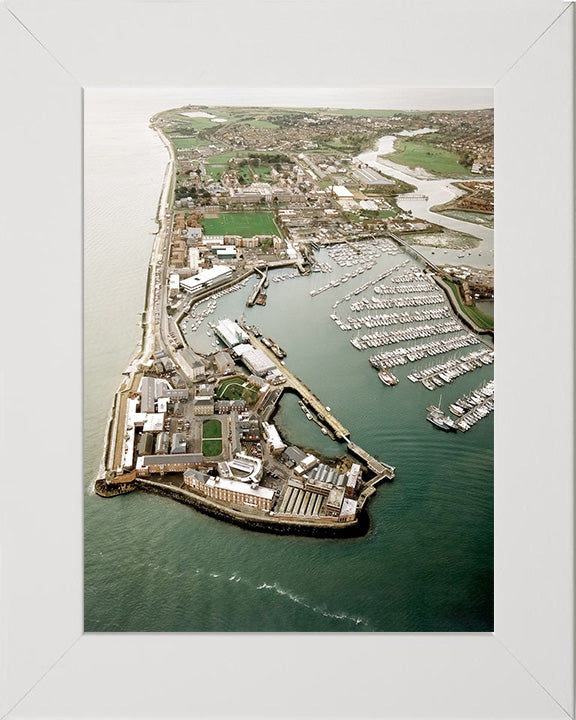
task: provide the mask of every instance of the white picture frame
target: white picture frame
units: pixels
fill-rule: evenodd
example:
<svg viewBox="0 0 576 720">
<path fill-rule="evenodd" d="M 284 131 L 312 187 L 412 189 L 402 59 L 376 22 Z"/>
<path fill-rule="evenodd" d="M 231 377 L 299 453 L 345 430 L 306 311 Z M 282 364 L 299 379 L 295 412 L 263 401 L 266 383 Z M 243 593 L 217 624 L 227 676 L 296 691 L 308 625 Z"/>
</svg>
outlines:
<svg viewBox="0 0 576 720">
<path fill-rule="evenodd" d="M 0 422 L 3 490 L 0 559 L 0 717 L 326 717 L 574 718 L 573 517 L 573 260 L 574 216 L 573 69 L 574 5 L 560 0 L 414 0 L 360 0 L 352 5 L 336 0 L 183 1 L 7 0 L 0 5 L 2 114 L 2 221 L 4 348 L 2 359 Z M 496 172 L 496 324 L 498 336 L 495 493 L 495 630 L 492 634 L 172 635 L 82 634 L 82 91 L 91 87 L 237 87 L 493 87 L 495 92 Z M 234 39 L 256 29 L 277 29 L 267 62 L 256 63 L 261 47 L 237 69 L 229 61 Z M 221 50 L 203 64 L 211 49 L 202 27 L 221 23 Z M 284 682 L 298 683 L 293 697 L 278 691 Z M 333 676 L 333 658 L 341 658 L 342 680 Z M 251 683 L 252 667 L 258 670 L 257 693 Z M 518 356 L 529 341 L 529 357 Z"/>
</svg>

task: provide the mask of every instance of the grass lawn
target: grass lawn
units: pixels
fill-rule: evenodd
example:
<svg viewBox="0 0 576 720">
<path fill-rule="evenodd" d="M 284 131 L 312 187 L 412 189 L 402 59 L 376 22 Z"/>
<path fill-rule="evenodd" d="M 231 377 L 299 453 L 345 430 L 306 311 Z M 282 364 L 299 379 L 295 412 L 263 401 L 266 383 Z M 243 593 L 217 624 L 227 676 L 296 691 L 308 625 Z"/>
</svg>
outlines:
<svg viewBox="0 0 576 720">
<path fill-rule="evenodd" d="M 236 376 L 222 381 L 219 386 L 216 395 L 218 399 L 234 400 L 241 399 L 246 400 L 249 404 L 253 404 L 259 395 L 259 391 L 252 387 L 246 385 L 246 378 L 243 376 Z"/>
<path fill-rule="evenodd" d="M 222 452 L 222 439 L 209 439 L 202 441 L 202 452 L 203 456 L 208 457 L 214 457 L 220 455 Z"/>
<path fill-rule="evenodd" d="M 272 182 L 271 171 L 271 166 L 261 162 L 269 155 L 273 155 L 273 151 L 258 151 L 261 163 L 259 165 L 257 160 L 250 161 L 249 164 L 240 166 L 236 163 L 230 162 L 235 158 L 248 158 L 250 151 L 228 151 L 223 153 L 217 154 L 209 157 L 205 159 L 207 173 L 214 179 L 219 181 L 223 171 L 227 169 L 236 171 L 239 177 L 247 184 L 255 181 L 268 182 Z"/>
<path fill-rule="evenodd" d="M 426 143 L 409 140 L 397 140 L 395 144 L 396 151 L 390 155 L 386 155 L 386 158 L 392 161 L 412 168 L 419 167 L 442 176 L 448 177 L 465 175 L 470 176 L 472 171 L 460 164 L 458 155 Z"/>
<path fill-rule="evenodd" d="M 203 439 L 220 439 L 222 436 L 222 424 L 220 420 L 212 419 L 203 421 Z"/>
<path fill-rule="evenodd" d="M 460 294 L 456 285 L 450 281 L 446 281 L 449 286 L 451 287 L 461 309 L 479 328 L 487 330 L 494 330 L 494 319 L 480 310 L 475 306 L 468 306 L 464 305 L 461 299 Z"/>
<path fill-rule="evenodd" d="M 202 222 L 204 233 L 208 235 L 238 235 L 244 237 L 251 237 L 255 235 L 280 235 L 273 218 L 273 214 L 269 212 L 232 212 L 228 213 L 221 213 L 219 217 L 214 219 L 204 219 Z"/>
<path fill-rule="evenodd" d="M 172 142 L 177 149 L 181 149 L 194 148 L 206 143 L 198 137 L 170 137 L 170 138 Z"/>
<path fill-rule="evenodd" d="M 246 154 L 242 151 L 229 151 L 222 153 L 218 154 L 207 157 L 205 160 L 206 165 L 214 165 L 223 166 L 227 165 L 230 160 L 235 157 L 242 157 Z"/>
<path fill-rule="evenodd" d="M 201 130 L 209 128 L 213 128 L 217 127 L 220 123 L 211 122 L 213 121 L 210 118 L 198 117 L 191 117 L 184 115 L 182 115 L 178 118 L 189 127 L 195 130 Z"/>
<path fill-rule="evenodd" d="M 206 165 L 206 172 L 215 182 L 219 182 L 221 178 L 222 174 L 227 167 L 223 165 L 216 165 L 210 164 L 212 165 Z"/>
</svg>

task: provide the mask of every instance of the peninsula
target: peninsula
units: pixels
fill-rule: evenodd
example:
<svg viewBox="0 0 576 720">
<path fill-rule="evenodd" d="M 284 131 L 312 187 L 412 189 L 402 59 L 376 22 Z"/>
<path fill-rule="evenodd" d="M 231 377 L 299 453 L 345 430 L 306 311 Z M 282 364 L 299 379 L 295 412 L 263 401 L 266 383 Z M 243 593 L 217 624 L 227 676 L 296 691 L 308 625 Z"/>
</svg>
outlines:
<svg viewBox="0 0 576 720">
<path fill-rule="evenodd" d="M 254 283 L 244 305 L 266 305 L 269 281 L 328 271 L 314 253 L 321 247 L 354 246 L 377 242 L 395 252 L 410 250 L 397 233 L 440 229 L 401 210 L 396 201 L 414 189 L 409 184 L 379 172 L 351 156 L 371 147 L 386 123 L 404 130 L 422 124 L 422 119 L 408 114 L 395 120 L 394 113 L 352 114 L 316 111 L 243 108 L 199 108 L 190 106 L 157 114 L 150 122 L 170 153 L 157 213 L 158 229 L 150 255 L 140 349 L 123 374 L 109 421 L 101 472 L 94 489 L 104 498 L 139 490 L 166 495 L 213 515 L 256 530 L 340 536 L 362 532 L 366 525 L 366 504 L 379 482 L 393 480 L 396 468 L 365 451 L 322 399 L 290 370 L 290 359 L 274 337 L 267 337 L 246 319 L 245 307 L 238 307 L 235 316 L 208 320 L 220 297 Z M 462 138 L 454 115 L 425 118 L 437 124 L 440 140 L 466 148 L 460 155 L 437 148 L 433 159 L 447 164 L 465 180 L 471 172 L 490 174 L 493 160 L 484 125 L 489 126 L 492 118 L 471 110 L 468 125 L 474 132 Z M 272 420 L 283 392 L 296 393 L 302 412 L 328 436 L 342 444 L 342 456 L 334 461 L 286 442 Z M 457 294 L 459 279 L 430 263 L 429 275 L 407 277 L 426 285 L 436 275 L 436 288 Z M 194 340 L 200 326 L 209 328 L 211 351 L 202 350 Z M 445 318 L 447 311 L 423 311 L 409 319 Z M 406 140 L 400 151 L 418 155 L 419 143 Z M 381 381 L 393 385 L 395 377 L 380 363 Z M 453 332 L 455 320 L 438 323 L 439 332 Z M 373 267 L 372 263 L 342 277 L 342 283 Z"/>
</svg>

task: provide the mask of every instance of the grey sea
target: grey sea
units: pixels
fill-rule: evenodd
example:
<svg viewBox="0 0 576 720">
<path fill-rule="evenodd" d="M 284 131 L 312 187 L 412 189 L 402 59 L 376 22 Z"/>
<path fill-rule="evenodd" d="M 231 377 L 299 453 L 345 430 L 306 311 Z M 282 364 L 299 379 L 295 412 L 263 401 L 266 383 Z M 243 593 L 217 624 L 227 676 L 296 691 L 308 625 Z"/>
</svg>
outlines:
<svg viewBox="0 0 576 720">
<path fill-rule="evenodd" d="M 196 100 L 176 91 L 162 96 L 119 94 L 89 96 L 85 108 L 85 368 L 84 399 L 85 631 L 175 631 L 382 632 L 491 631 L 493 627 L 493 418 L 490 414 L 467 433 L 445 433 L 426 422 L 426 407 L 442 398 L 442 407 L 494 376 L 491 365 L 467 374 L 433 393 L 405 377 L 426 361 L 395 368 L 401 383 L 393 388 L 385 387 L 368 364 L 369 353 L 357 351 L 350 343 L 351 333 L 342 332 L 330 319 L 331 304 L 354 286 L 355 281 L 312 298 L 308 292 L 344 272 L 334 264 L 332 276 L 318 274 L 270 283 L 267 307 L 244 310 L 245 298 L 253 283 L 220 299 L 210 321 L 243 313 L 288 351 L 286 362 L 350 430 L 352 439 L 378 458 L 396 467 L 395 481 L 381 485 L 368 506 L 370 525 L 366 536 L 349 539 L 323 539 L 252 532 L 212 518 L 172 500 L 137 492 L 111 499 L 96 497 L 92 488 L 99 471 L 107 422 L 120 376 L 138 346 L 148 259 L 156 226 L 155 215 L 168 155 L 146 120 L 157 111 Z M 285 439 L 331 457 L 343 453 L 343 446 L 328 439 L 302 413 L 294 396 L 285 395 L 274 419 Z M 214 350 L 205 323 L 188 340 L 202 351 Z M 406 258 L 400 253 L 394 257 L 383 255 L 370 273 L 372 277 Z M 357 284 L 371 278 L 366 272 Z"/>
</svg>

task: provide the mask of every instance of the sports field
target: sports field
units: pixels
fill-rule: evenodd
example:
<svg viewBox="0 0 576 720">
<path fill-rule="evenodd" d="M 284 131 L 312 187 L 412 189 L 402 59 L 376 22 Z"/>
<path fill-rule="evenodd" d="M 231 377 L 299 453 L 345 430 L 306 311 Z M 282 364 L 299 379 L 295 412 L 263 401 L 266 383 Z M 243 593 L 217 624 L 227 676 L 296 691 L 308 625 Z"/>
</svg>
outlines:
<svg viewBox="0 0 576 720">
<path fill-rule="evenodd" d="M 228 213 L 221 213 L 219 217 L 214 219 L 204 219 L 202 223 L 205 235 L 238 235 L 244 237 L 251 237 L 255 235 L 280 235 L 273 218 L 273 214 L 269 212 L 232 212 Z"/>
</svg>

